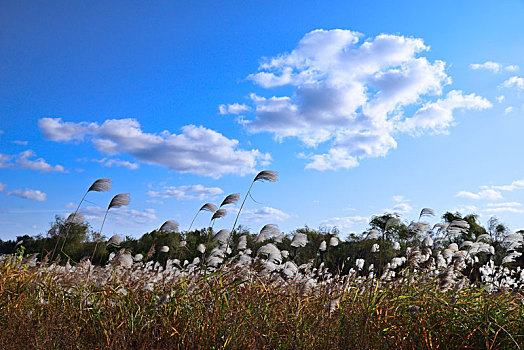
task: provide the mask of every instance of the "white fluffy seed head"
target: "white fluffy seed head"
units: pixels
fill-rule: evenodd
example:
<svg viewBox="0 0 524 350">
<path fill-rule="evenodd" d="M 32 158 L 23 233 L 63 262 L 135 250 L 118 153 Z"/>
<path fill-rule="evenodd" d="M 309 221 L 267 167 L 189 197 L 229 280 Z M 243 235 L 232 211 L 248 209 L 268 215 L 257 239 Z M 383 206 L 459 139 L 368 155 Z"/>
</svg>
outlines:
<svg viewBox="0 0 524 350">
<path fill-rule="evenodd" d="M 289 244 L 293 247 L 303 247 L 307 245 L 308 241 L 307 235 L 302 233 L 296 233 L 293 237 L 291 243 Z"/>
<path fill-rule="evenodd" d="M 197 248 L 196 248 L 198 252 L 201 252 L 199 253 L 204 254 L 206 250 L 206 248 L 204 244 L 198 244 Z"/>
</svg>

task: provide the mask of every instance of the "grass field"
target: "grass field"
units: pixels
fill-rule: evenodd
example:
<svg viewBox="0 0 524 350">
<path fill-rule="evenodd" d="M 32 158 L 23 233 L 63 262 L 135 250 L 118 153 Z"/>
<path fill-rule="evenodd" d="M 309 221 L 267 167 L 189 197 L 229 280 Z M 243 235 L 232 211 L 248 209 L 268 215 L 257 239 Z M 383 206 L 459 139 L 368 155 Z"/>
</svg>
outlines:
<svg viewBox="0 0 524 350">
<path fill-rule="evenodd" d="M 430 349 L 468 348 L 505 349 L 520 348 L 524 343 L 524 297 L 520 292 L 501 289 L 491 292 L 456 278 L 446 281 L 446 276 L 416 269 L 408 264 L 394 279 L 358 277 L 356 273 L 335 277 L 322 269 L 308 271 L 308 267 L 301 267 L 293 278 L 282 278 L 274 272 L 270 274 L 264 273 L 264 262 L 255 260 L 247 264 L 232 261 L 211 273 L 202 266 L 176 267 L 169 260 L 165 269 L 153 264 L 134 263 L 130 268 L 117 263 L 103 267 L 94 267 L 87 260 L 71 267 L 37 262 L 33 259 L 16 256 L 3 256 L 0 265 L 0 349 L 40 349 L 76 348 L 81 349 L 183 349 L 198 348 L 215 349 L 224 348 L 311 349 L 358 348 L 362 349 L 401 348 Z"/>
</svg>

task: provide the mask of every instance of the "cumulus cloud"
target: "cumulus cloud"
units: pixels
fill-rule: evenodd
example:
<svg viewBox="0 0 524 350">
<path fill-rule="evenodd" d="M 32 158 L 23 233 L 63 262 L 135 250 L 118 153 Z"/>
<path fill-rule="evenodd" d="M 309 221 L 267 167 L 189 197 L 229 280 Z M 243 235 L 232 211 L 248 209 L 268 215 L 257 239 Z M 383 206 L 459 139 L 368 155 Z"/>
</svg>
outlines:
<svg viewBox="0 0 524 350">
<path fill-rule="evenodd" d="M 397 145 L 394 135 L 400 132 L 418 133 L 428 130 L 444 133 L 452 123 L 454 109 L 480 109 L 492 107 L 488 100 L 473 94 L 466 95 L 459 91 L 452 91 L 443 99 L 432 102 L 429 97 L 442 95 L 442 88 L 451 83 L 451 78 L 445 73 L 445 63 L 439 60 L 431 61 L 422 55 L 429 48 L 422 39 L 384 34 L 364 40 L 361 33 L 338 29 L 334 30 L 315 30 L 305 35 L 293 51 L 262 60 L 257 73 L 249 74 L 248 79 L 266 89 L 282 86 L 290 86 L 294 92 L 286 96 L 275 96 L 267 97 L 250 94 L 253 115 L 250 119 L 242 118 L 241 122 L 250 133 L 269 132 L 279 141 L 289 137 L 297 138 L 308 147 L 315 147 L 329 141 L 329 149 L 325 154 L 309 154 L 307 168 L 325 170 L 356 167 L 362 158 L 384 156 Z M 416 110 L 420 110 L 413 115 L 408 115 L 407 111 Z M 226 112 L 226 105 L 221 109 Z"/>
<path fill-rule="evenodd" d="M 335 217 L 321 221 L 321 226 L 331 227 L 335 227 L 339 229 L 348 229 L 352 228 L 357 225 L 364 224 L 369 222 L 369 218 L 362 216 L 349 216 L 345 217 Z"/>
<path fill-rule="evenodd" d="M 116 119 L 106 120 L 103 124 L 82 122 L 80 123 L 64 122 L 59 118 L 43 118 L 39 120 L 39 128 L 47 139 L 60 142 L 83 141 L 89 136 L 96 149 L 105 154 L 114 155 L 121 153 L 129 154 L 142 163 L 160 165 L 182 173 L 189 173 L 217 178 L 225 174 L 236 174 L 243 175 L 255 172 L 256 165 L 265 164 L 271 159 L 269 153 L 263 153 L 255 149 L 251 150 L 238 149 L 238 140 L 230 139 L 219 133 L 201 126 L 189 125 L 183 126 L 181 134 L 173 134 L 166 130 L 156 134 L 143 132 L 139 123 L 136 119 Z"/>
<path fill-rule="evenodd" d="M 483 199 L 495 200 L 503 198 L 501 193 L 500 192 L 493 189 L 485 189 L 475 193 L 463 190 L 458 192 L 456 195 L 456 197 L 466 198 L 478 200 Z"/>
<path fill-rule="evenodd" d="M 16 189 L 14 190 L 6 193 L 9 195 L 17 196 L 18 197 L 42 202 L 47 200 L 47 194 L 38 190 L 28 189 L 20 190 L 22 189 Z"/>
<path fill-rule="evenodd" d="M 480 110 L 492 107 L 492 104 L 486 99 L 474 94 L 463 95 L 462 91 L 453 90 L 448 93 L 445 99 L 440 99 L 435 102 L 428 103 L 418 110 L 413 117 L 407 119 L 399 124 L 398 128 L 402 131 L 409 132 L 413 134 L 419 135 L 426 130 L 430 130 L 435 133 L 446 133 L 454 120 L 453 113 L 453 109 L 471 109 Z"/>
<path fill-rule="evenodd" d="M 511 88 L 524 89 L 524 78 L 516 76 L 513 76 L 503 82 L 502 87 L 509 88 Z"/>
<path fill-rule="evenodd" d="M 200 185 L 189 185 L 176 187 L 172 186 L 168 186 L 164 187 L 161 191 L 148 191 L 147 195 L 151 197 L 157 197 L 166 198 L 173 197 L 179 200 L 183 200 L 196 199 L 203 200 L 210 197 L 221 194 L 225 191 L 217 187 L 205 187 L 199 184 Z"/>
<path fill-rule="evenodd" d="M 64 173 L 68 171 L 61 165 L 57 165 L 53 166 L 46 162 L 43 158 L 30 159 L 36 157 L 35 152 L 31 150 L 27 150 L 15 155 L 8 155 L 0 154 L 0 168 L 4 168 L 11 167 L 28 169 L 35 170 L 42 172 L 60 172 Z"/>
<path fill-rule="evenodd" d="M 508 106 L 510 107 L 505 108 L 504 113 L 507 114 L 511 113 L 513 111 L 513 107 L 512 106 Z"/>
<path fill-rule="evenodd" d="M 113 159 L 109 158 L 103 158 L 99 160 L 93 158 L 93 161 L 100 164 L 105 167 L 112 167 L 114 166 L 119 167 L 123 167 L 127 168 L 131 170 L 135 170 L 139 168 L 139 164 L 114 158 Z"/>
<path fill-rule="evenodd" d="M 234 114 L 234 115 L 243 113 L 249 111 L 250 111 L 250 107 L 244 104 L 234 103 L 235 104 L 231 104 L 227 105 L 223 104 L 219 106 L 219 113 L 223 115 L 228 114 Z"/>
</svg>

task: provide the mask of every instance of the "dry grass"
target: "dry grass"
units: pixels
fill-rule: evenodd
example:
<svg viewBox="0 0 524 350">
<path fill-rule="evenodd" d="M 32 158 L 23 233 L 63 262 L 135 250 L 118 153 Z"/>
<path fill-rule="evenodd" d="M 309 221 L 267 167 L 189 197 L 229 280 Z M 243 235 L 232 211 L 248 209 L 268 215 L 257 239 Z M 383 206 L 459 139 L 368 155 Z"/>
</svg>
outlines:
<svg viewBox="0 0 524 350">
<path fill-rule="evenodd" d="M 166 271 L 149 270 L 145 267 L 129 269 L 110 267 L 72 268 L 68 273 L 50 266 L 30 266 L 19 258 L 9 258 L 0 263 L 0 349 L 56 349 L 60 348 L 97 349 L 217 349 L 221 348 L 236 349 L 334 349 L 338 348 L 381 349 L 391 348 L 436 349 L 466 348 L 509 349 L 522 347 L 524 343 L 524 298 L 517 292 L 502 291 L 490 293 L 478 288 L 466 286 L 445 292 L 440 291 L 437 280 L 408 275 L 402 282 L 387 282 L 346 278 L 325 281 L 319 280 L 312 286 L 304 280 L 272 281 L 242 267 L 229 265 L 212 274 L 198 272 L 182 274 L 174 278 L 166 278 Z"/>
</svg>

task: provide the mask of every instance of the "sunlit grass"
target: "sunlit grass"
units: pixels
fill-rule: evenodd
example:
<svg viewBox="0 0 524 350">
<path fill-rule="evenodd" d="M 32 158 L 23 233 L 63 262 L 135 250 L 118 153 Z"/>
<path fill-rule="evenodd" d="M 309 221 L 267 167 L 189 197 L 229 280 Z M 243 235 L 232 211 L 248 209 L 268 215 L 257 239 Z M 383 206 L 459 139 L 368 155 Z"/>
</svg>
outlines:
<svg viewBox="0 0 524 350">
<path fill-rule="evenodd" d="M 114 267 L 73 267 L 69 272 L 50 266 L 27 266 L 20 258 L 10 257 L 0 264 L 0 349 L 39 348 L 43 349 L 68 348 L 146 349 L 157 348 L 278 348 L 287 349 L 356 348 L 367 349 L 390 348 L 446 349 L 453 348 L 517 348 L 524 344 L 524 297 L 517 292 L 503 291 L 489 293 L 481 288 L 466 286 L 443 292 L 438 287 L 438 280 L 412 275 L 406 268 L 404 280 L 387 282 L 381 280 L 346 277 L 318 282 L 309 289 L 305 280 L 278 282 L 229 264 L 212 274 L 201 273 L 183 274 L 175 278 L 165 278 L 165 271 L 149 270 L 145 267 L 129 269 Z M 254 274 L 246 279 L 246 271 Z"/>
</svg>

